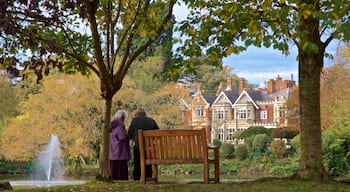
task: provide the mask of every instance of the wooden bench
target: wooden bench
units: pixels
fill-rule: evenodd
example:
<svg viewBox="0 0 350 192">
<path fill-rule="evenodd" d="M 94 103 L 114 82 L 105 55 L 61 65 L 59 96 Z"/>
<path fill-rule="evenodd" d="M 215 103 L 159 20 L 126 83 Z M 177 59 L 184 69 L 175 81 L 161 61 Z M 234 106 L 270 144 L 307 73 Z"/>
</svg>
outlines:
<svg viewBox="0 0 350 192">
<path fill-rule="evenodd" d="M 211 147 L 207 145 L 205 129 L 199 129 L 195 130 L 187 129 L 176 129 L 174 130 L 151 130 L 147 131 L 139 130 L 138 133 L 139 146 L 140 150 L 141 174 L 141 183 L 144 184 L 148 181 L 154 181 L 158 184 L 158 164 L 203 164 L 203 171 L 204 183 L 208 184 L 210 180 L 216 183 L 219 183 L 219 147 Z M 146 178 L 145 167 L 147 165 L 152 165 L 152 178 Z M 214 164 L 214 178 L 209 178 L 209 164 Z M 212 150 L 214 153 L 213 158 L 208 158 L 208 150 Z"/>
</svg>

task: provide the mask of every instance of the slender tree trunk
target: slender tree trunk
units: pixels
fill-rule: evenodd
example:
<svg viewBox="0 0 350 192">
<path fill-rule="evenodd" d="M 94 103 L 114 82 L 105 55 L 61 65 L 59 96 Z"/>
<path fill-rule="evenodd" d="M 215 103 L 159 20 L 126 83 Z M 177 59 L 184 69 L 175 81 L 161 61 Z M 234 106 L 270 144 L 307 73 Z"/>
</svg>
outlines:
<svg viewBox="0 0 350 192">
<path fill-rule="evenodd" d="M 99 172 L 97 176 L 97 179 L 103 181 L 110 181 L 111 177 L 109 167 L 109 140 L 110 126 L 111 114 L 112 102 L 112 98 L 108 99 L 109 98 L 103 98 L 102 115 L 102 134 L 101 136 L 102 138 L 100 146 L 99 168 Z"/>
<path fill-rule="evenodd" d="M 320 39 L 320 33 L 318 29 L 319 25 L 319 20 L 311 16 L 306 17 L 301 17 L 300 24 L 300 30 L 302 34 L 300 37 L 299 52 L 299 86 L 300 110 L 301 120 L 300 131 L 301 153 L 299 170 L 297 174 L 302 178 L 313 180 L 317 182 L 322 182 L 328 180 L 328 175 L 325 170 L 323 165 L 322 146 L 320 112 L 320 76 L 323 65 L 323 61 L 324 49 Z M 305 4 L 315 5 L 315 9 L 318 9 L 316 2 L 306 0 Z M 317 45 L 318 50 L 316 50 L 314 45 Z"/>
</svg>

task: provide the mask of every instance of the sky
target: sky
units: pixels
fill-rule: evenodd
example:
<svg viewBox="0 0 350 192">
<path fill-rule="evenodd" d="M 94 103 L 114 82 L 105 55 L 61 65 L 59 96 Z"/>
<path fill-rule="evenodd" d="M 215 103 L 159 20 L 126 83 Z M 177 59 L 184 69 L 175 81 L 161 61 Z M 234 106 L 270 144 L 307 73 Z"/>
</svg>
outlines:
<svg viewBox="0 0 350 192">
<path fill-rule="evenodd" d="M 236 74 L 240 77 L 246 78 L 247 83 L 258 85 L 262 82 L 266 82 L 271 79 L 275 79 L 279 75 L 284 80 L 292 80 L 292 75 L 294 80 L 298 85 L 298 63 L 296 59 L 297 53 L 297 47 L 295 46 L 291 48 L 289 56 L 282 55 L 282 53 L 272 48 L 256 47 L 250 47 L 245 51 L 237 55 L 232 55 L 228 57 L 223 59 L 223 65 L 227 66 L 231 66 L 233 68 L 232 73 Z M 186 7 L 177 5 L 174 8 L 174 14 L 178 22 L 186 18 L 188 11 Z M 338 43 L 334 41 L 327 47 L 326 52 L 333 54 L 335 56 L 337 44 Z M 324 66 L 329 66 L 335 62 L 329 59 L 324 59 Z"/>
</svg>

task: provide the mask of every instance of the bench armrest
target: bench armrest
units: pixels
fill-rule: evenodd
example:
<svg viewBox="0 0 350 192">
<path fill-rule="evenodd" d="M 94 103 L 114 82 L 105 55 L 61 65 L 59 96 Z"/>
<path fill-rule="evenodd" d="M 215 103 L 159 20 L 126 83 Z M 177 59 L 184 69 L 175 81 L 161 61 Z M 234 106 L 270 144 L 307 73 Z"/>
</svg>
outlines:
<svg viewBox="0 0 350 192">
<path fill-rule="evenodd" d="M 208 146 L 208 150 L 213 150 L 214 154 L 214 159 L 219 159 L 219 148 L 221 147 L 217 146 Z"/>
</svg>

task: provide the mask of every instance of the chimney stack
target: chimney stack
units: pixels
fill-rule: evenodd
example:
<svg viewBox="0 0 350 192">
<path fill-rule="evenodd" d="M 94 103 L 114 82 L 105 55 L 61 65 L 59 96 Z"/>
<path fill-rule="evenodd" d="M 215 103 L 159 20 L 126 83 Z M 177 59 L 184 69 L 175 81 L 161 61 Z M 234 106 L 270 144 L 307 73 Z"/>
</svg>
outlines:
<svg viewBox="0 0 350 192">
<path fill-rule="evenodd" d="M 241 77 L 239 80 L 239 93 L 242 93 L 245 88 L 245 79 Z"/>
</svg>

